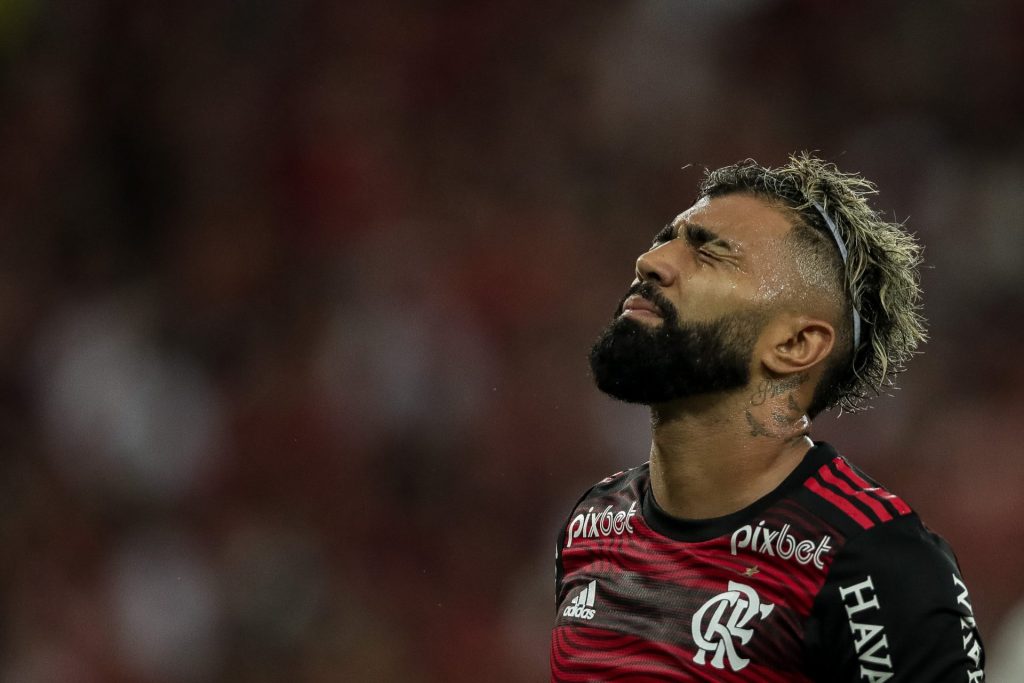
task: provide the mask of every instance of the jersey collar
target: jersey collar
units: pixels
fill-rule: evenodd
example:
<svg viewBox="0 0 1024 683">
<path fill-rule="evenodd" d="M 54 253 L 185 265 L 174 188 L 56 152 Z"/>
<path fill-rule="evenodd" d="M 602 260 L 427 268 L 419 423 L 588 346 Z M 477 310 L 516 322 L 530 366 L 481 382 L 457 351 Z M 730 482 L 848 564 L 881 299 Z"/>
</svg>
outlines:
<svg viewBox="0 0 1024 683">
<path fill-rule="evenodd" d="M 649 479 L 641 489 L 641 508 L 644 519 L 653 530 L 671 539 L 686 542 L 701 542 L 732 533 L 737 528 L 748 523 L 781 498 L 802 486 L 803 482 L 823 465 L 838 456 L 835 449 L 826 442 L 814 442 L 800 463 L 778 487 L 741 510 L 724 516 L 707 519 L 684 519 L 671 516 L 660 507 L 654 498 Z"/>
</svg>

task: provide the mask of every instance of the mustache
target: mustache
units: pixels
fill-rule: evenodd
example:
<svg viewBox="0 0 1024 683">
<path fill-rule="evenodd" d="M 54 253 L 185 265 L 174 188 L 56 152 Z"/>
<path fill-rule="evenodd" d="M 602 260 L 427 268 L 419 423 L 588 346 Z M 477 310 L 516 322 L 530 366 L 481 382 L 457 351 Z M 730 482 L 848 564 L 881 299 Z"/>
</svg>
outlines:
<svg viewBox="0 0 1024 683">
<path fill-rule="evenodd" d="M 673 320 L 677 318 L 677 311 L 671 302 L 659 292 L 654 284 L 650 282 L 642 282 L 631 286 L 627 293 L 623 296 L 618 305 L 615 314 L 616 318 L 622 314 L 625 301 L 631 296 L 638 295 L 651 303 L 657 308 L 660 315 L 666 320 Z"/>
</svg>

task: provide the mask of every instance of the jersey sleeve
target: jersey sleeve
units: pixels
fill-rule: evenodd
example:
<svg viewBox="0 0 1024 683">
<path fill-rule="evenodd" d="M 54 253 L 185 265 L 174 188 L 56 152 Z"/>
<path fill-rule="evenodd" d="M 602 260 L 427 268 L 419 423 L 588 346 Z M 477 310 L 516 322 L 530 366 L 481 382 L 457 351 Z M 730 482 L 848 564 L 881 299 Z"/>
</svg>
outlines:
<svg viewBox="0 0 1024 683">
<path fill-rule="evenodd" d="M 850 539 L 834 559 L 806 626 L 806 641 L 817 680 L 839 682 L 911 681 L 919 683 L 983 682 L 984 653 L 967 590 L 951 549 L 943 539 L 927 530 L 913 514 L 863 532 Z"/>
<path fill-rule="evenodd" d="M 564 572 L 562 560 L 562 548 L 564 547 L 566 534 L 566 525 L 563 525 L 557 537 L 555 549 L 555 606 L 557 607 L 560 601 Z"/>
<path fill-rule="evenodd" d="M 572 516 L 579 504 L 589 496 L 595 487 L 591 487 L 580 496 L 573 505 L 567 518 L 561 527 L 557 536 L 555 550 L 555 604 L 556 608 L 560 604 L 563 585 L 564 571 L 564 567 L 562 559 L 562 552 L 565 547 L 569 527 L 571 523 Z"/>
</svg>

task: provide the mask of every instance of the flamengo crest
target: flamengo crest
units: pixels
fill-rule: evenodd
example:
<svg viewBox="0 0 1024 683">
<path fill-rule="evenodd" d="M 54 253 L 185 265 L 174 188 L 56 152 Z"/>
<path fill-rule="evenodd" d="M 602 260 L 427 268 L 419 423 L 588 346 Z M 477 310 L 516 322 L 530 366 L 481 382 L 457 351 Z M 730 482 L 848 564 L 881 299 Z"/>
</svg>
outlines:
<svg viewBox="0 0 1024 683">
<path fill-rule="evenodd" d="M 750 587 L 730 580 L 728 590 L 713 597 L 695 612 L 692 619 L 692 634 L 699 651 L 693 656 L 696 663 L 702 665 L 706 664 L 706 654 L 712 653 L 711 666 L 723 670 L 727 662 L 732 671 L 741 671 L 750 661 L 737 653 L 735 639 L 742 645 L 749 642 L 753 634 L 753 629 L 746 627 L 755 616 L 762 620 L 772 612 L 774 605 L 770 603 L 762 604 L 757 593 Z"/>
</svg>

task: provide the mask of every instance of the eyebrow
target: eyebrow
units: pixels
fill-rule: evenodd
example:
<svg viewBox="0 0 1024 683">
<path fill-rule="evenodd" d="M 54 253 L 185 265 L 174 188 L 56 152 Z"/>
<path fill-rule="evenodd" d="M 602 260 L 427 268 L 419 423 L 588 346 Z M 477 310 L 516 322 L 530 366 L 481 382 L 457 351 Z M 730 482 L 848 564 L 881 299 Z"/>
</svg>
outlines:
<svg viewBox="0 0 1024 683">
<path fill-rule="evenodd" d="M 709 228 L 702 225 L 683 220 L 675 225 L 682 226 L 685 230 L 686 236 L 689 241 L 702 245 L 708 245 L 718 247 L 732 253 L 738 253 L 740 250 L 737 244 L 721 236 Z"/>
</svg>

